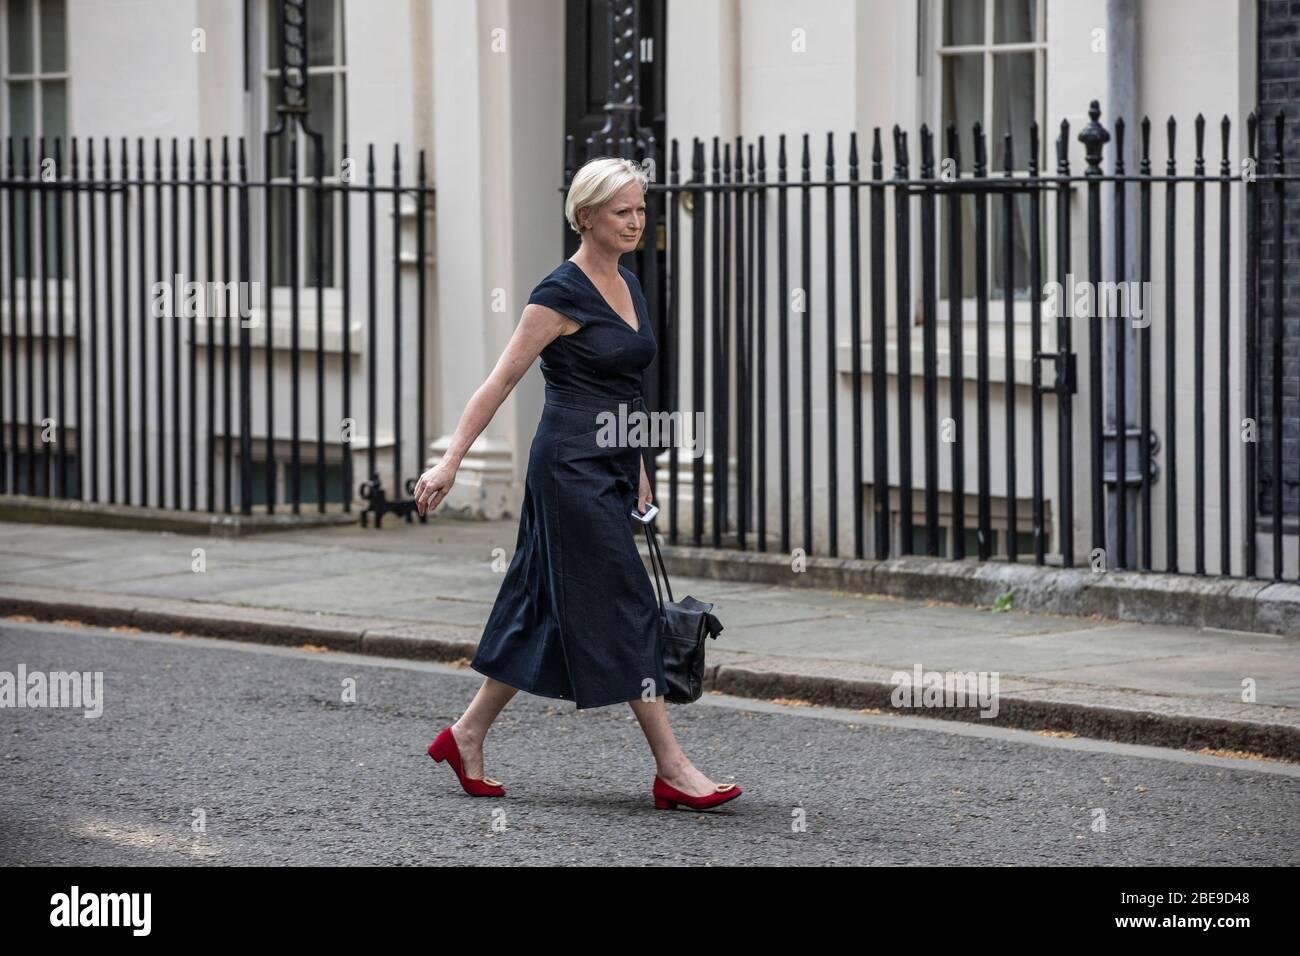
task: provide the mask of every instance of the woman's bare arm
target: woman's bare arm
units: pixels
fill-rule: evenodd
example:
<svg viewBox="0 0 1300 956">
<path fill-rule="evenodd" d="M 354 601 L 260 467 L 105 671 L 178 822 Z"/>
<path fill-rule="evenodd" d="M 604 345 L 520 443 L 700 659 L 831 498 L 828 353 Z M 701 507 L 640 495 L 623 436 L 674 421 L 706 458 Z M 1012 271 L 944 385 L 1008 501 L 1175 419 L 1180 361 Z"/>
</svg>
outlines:
<svg viewBox="0 0 1300 956">
<path fill-rule="evenodd" d="M 524 307 L 519 324 L 491 373 L 469 400 L 457 426 L 444 457 L 458 467 L 469 448 L 491 421 L 499 408 L 542 351 L 569 326 L 576 328 L 576 323 L 551 309 L 536 304 Z"/>
<path fill-rule="evenodd" d="M 438 464 L 421 475 L 414 493 L 420 515 L 437 506 L 449 491 L 461 462 L 473 443 L 491 421 L 499 408 L 542 351 L 559 335 L 578 330 L 578 323 L 549 308 L 533 303 L 524 307 L 520 322 L 489 376 L 470 398 L 455 430 L 446 452 Z"/>
</svg>

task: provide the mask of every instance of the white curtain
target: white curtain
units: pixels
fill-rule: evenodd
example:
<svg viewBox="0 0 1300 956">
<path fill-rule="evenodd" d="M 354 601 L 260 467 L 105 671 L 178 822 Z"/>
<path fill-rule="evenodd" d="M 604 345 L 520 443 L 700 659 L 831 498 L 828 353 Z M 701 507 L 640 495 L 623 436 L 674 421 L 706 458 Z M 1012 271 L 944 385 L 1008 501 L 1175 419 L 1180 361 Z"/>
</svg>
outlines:
<svg viewBox="0 0 1300 956">
<path fill-rule="evenodd" d="M 1007 131 L 1013 135 L 1013 169 L 1027 170 L 1029 155 L 1029 127 L 1035 113 L 1035 54 L 1027 52 L 999 54 L 995 52 L 993 75 L 993 127 L 989 132 L 994 141 L 990 150 L 995 165 L 990 174 L 997 174 L 1004 168 L 1003 137 Z M 994 11 L 994 42 L 1023 42 L 1035 39 L 1036 15 L 1035 0 L 996 0 Z M 1011 227 L 1016 288 L 1026 289 L 1028 285 L 1029 241 L 1028 196 L 1020 196 L 1015 203 Z M 991 284 L 995 290 L 1002 290 L 1005 265 L 1003 260 L 1000 203 L 994 219 L 997 227 L 992 235 L 994 273 Z"/>
</svg>

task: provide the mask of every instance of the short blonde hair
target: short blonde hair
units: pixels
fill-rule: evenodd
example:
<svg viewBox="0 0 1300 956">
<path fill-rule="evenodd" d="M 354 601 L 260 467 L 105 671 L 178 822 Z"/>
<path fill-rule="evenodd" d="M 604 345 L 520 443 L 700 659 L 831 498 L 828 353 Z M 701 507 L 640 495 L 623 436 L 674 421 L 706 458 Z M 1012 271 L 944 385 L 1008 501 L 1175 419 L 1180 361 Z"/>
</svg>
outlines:
<svg viewBox="0 0 1300 956">
<path fill-rule="evenodd" d="M 565 204 L 565 215 L 571 228 L 581 236 L 584 231 L 577 218 L 578 209 L 596 209 L 606 203 L 618 192 L 632 182 L 640 183 L 643 193 L 649 186 L 649 177 L 639 164 L 632 160 L 608 157 L 599 157 L 584 164 L 575 175 L 568 191 Z"/>
</svg>

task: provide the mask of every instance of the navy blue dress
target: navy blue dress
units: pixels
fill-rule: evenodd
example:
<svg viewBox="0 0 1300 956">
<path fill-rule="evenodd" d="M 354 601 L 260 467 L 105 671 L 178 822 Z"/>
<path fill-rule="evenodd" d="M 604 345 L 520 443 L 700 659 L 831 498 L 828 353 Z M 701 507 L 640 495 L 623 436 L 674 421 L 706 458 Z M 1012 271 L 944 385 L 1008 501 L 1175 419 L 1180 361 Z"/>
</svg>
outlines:
<svg viewBox="0 0 1300 956">
<path fill-rule="evenodd" d="M 629 516 L 635 510 L 643 448 L 629 441 L 610 442 L 605 423 L 646 411 L 641 392 L 641 374 L 657 352 L 647 303 L 635 274 L 620 265 L 619 270 L 629 287 L 640 326 L 635 330 L 613 309 L 578 265 L 567 259 L 537 285 L 528 300 L 558 311 L 581 325 L 578 331 L 556 337 L 540 354 L 546 401 L 530 451 L 515 554 L 506 572 L 470 667 L 479 673 L 536 695 L 574 701 L 578 710 L 660 696 L 666 692 L 657 595 L 634 543 L 640 527 Z"/>
</svg>

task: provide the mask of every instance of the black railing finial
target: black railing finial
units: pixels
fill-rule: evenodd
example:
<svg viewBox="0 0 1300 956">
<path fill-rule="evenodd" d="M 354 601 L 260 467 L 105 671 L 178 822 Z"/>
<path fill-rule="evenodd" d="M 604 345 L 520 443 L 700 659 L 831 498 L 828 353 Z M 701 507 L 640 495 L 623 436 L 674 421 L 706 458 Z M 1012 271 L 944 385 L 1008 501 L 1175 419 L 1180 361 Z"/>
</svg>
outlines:
<svg viewBox="0 0 1300 956">
<path fill-rule="evenodd" d="M 1099 122 L 1101 112 L 1098 100 L 1092 100 L 1088 113 L 1090 122 L 1078 133 L 1078 140 L 1085 146 L 1085 158 L 1088 168 L 1084 171 L 1087 176 L 1102 176 L 1101 166 L 1103 147 L 1110 139 L 1110 134 Z"/>
<path fill-rule="evenodd" d="M 1200 176 L 1204 175 L 1205 171 L 1204 143 L 1205 137 L 1206 122 L 1203 114 L 1198 113 L 1195 119 L 1195 158 L 1194 169 L 1195 175 Z"/>
</svg>

